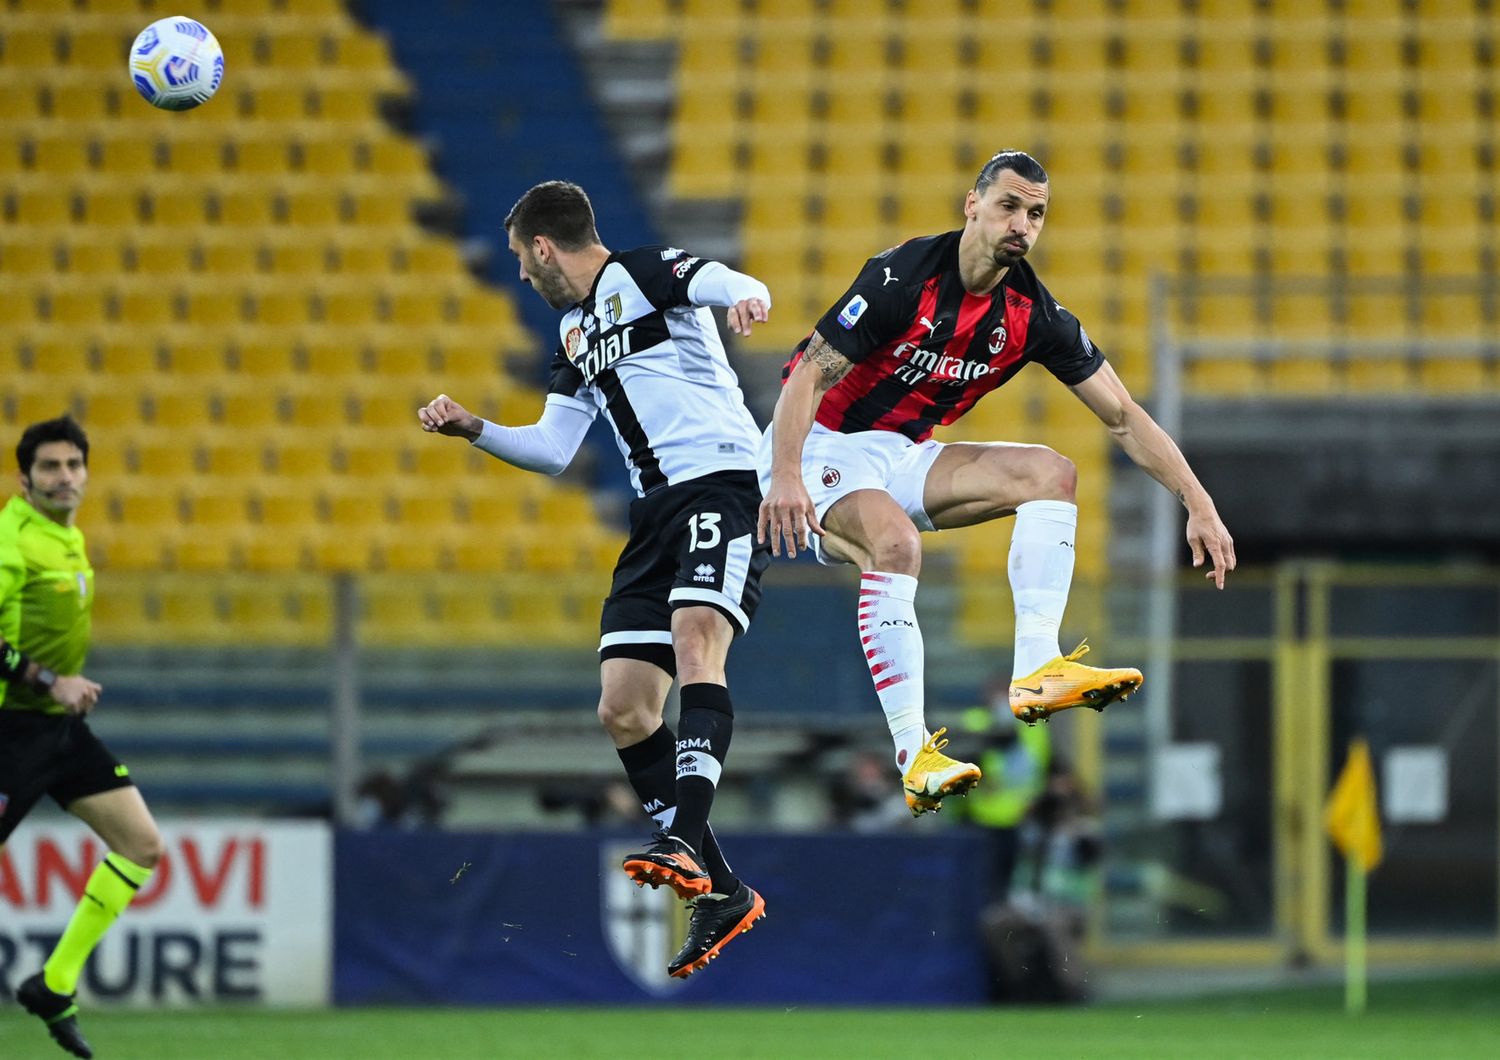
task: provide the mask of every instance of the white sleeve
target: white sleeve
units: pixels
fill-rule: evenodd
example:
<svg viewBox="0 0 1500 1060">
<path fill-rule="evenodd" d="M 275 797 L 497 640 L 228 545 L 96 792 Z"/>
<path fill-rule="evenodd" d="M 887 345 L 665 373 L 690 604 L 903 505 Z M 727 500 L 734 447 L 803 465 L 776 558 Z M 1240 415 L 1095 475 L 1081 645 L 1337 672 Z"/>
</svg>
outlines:
<svg viewBox="0 0 1500 1060">
<path fill-rule="evenodd" d="M 704 264 L 693 277 L 688 288 L 688 298 L 694 305 L 728 307 L 748 298 L 758 298 L 765 302 L 768 308 L 771 304 L 771 296 L 765 284 L 751 276 L 735 271 L 718 261 L 711 261 Z"/>
<path fill-rule="evenodd" d="M 484 420 L 480 435 L 470 443 L 482 451 L 520 468 L 552 475 L 559 474 L 570 464 L 594 418 L 596 408 L 579 401 L 555 394 L 548 396 L 541 418 L 533 426 L 507 427 Z"/>
</svg>

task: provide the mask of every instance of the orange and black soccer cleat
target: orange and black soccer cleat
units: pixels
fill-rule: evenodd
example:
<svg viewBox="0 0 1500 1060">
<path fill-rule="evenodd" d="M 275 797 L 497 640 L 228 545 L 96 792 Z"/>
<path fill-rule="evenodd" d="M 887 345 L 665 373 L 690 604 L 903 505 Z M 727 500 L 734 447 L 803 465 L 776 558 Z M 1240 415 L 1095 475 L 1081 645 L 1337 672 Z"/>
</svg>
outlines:
<svg viewBox="0 0 1500 1060">
<path fill-rule="evenodd" d="M 685 943 L 667 967 L 672 978 L 686 978 L 715 960 L 725 944 L 740 934 L 751 930 L 755 922 L 765 917 L 765 903 L 760 895 L 741 881 L 733 893 L 723 898 L 706 895 L 691 900 L 692 912 Z"/>
<path fill-rule="evenodd" d="M 1076 661 L 1090 650 L 1085 640 L 1070 654 L 1055 658 L 1025 677 L 1012 680 L 1009 690 L 1009 700 L 1013 715 L 1029 725 L 1063 710 L 1084 706 L 1099 710 L 1117 699 L 1124 700 L 1142 686 L 1142 673 L 1136 668 L 1105 669 L 1086 666 Z"/>
<path fill-rule="evenodd" d="M 709 874 L 702 866 L 698 856 L 686 842 L 665 832 L 659 832 L 654 835 L 654 842 L 643 851 L 629 855 L 622 861 L 622 869 L 639 886 L 649 885 L 655 888 L 664 885 L 671 887 L 679 897 L 686 899 L 709 893 L 711 886 Z"/>
<path fill-rule="evenodd" d="M 940 728 L 925 744 L 903 776 L 903 788 L 907 805 L 914 817 L 940 810 L 942 798 L 955 795 L 964 795 L 982 779 L 982 772 L 976 764 L 954 760 L 940 752 L 949 742 L 943 737 L 947 728 Z"/>
</svg>

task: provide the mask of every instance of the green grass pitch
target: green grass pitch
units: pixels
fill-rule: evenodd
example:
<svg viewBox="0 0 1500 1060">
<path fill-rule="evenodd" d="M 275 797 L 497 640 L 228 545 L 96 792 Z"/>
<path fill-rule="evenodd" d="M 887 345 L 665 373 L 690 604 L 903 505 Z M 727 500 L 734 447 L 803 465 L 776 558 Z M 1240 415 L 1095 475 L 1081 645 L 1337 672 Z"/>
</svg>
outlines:
<svg viewBox="0 0 1500 1060">
<path fill-rule="evenodd" d="M 646 1055 L 717 1058 L 943 1058 L 1222 1058 L 1417 1058 L 1427 1060 L 1494 1055 L 1500 1036 L 1500 974 L 1372 985 L 1369 1013 L 1356 1019 L 1343 1015 L 1341 990 L 1327 987 L 1182 1000 L 1102 1004 L 1082 1008 L 882 1009 L 678 1009 L 638 1008 L 358 1009 L 310 1012 L 204 1011 L 165 1013 L 84 1013 L 84 1026 L 100 1060 L 460 1060 L 503 1057 L 598 1058 Z M 10 1060 L 56 1060 L 64 1056 L 18 1008 L 0 1008 L 0 1054 Z"/>
</svg>

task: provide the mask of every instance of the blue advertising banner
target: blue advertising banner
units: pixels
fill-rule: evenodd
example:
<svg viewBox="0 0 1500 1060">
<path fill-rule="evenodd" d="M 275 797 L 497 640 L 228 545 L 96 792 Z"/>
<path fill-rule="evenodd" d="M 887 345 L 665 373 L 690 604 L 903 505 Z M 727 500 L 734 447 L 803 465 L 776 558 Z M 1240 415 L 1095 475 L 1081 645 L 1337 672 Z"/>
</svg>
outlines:
<svg viewBox="0 0 1500 1060">
<path fill-rule="evenodd" d="M 844 834 L 799 836 L 742 834 L 720 837 L 734 870 L 765 897 L 767 917 L 727 946 L 718 961 L 685 981 L 671 980 L 664 969 L 682 941 L 688 910 L 667 890 L 638 889 L 618 869 L 622 856 L 640 847 L 643 837 L 617 834 L 517 834 L 350 832 L 335 836 L 334 999 L 339 1004 L 449 1004 L 628 1003 L 651 999 L 714 1004 L 958 1004 L 984 1001 L 987 989 L 978 927 L 986 862 L 974 838 L 960 833 L 918 838 L 902 835 Z"/>
</svg>

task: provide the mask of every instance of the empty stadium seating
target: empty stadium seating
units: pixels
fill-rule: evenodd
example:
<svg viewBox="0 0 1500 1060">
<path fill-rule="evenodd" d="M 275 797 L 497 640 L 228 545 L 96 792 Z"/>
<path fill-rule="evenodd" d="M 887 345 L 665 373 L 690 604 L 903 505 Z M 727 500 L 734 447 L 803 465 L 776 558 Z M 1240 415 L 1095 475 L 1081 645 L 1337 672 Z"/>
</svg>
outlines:
<svg viewBox="0 0 1500 1060">
<path fill-rule="evenodd" d="M 145 105 L 124 75 L 123 56 L 136 31 L 162 13 L 151 0 L 11 0 L 0 7 L 0 92 L 8 102 L 0 133 L 0 421 L 11 435 L 23 424 L 71 409 L 92 433 L 94 485 L 82 519 L 100 569 L 202 571 L 233 578 L 211 593 L 189 577 L 167 592 L 100 593 L 100 635 L 121 642 L 316 642 L 327 635 L 327 602 L 299 593 L 268 607 L 254 601 L 257 573 L 456 572 L 440 603 L 411 608 L 371 599 L 361 620 L 372 643 L 420 637 L 449 644 L 483 639 L 456 603 L 465 573 L 543 571 L 559 603 L 528 604 L 538 582 L 518 583 L 482 617 L 533 641 L 590 642 L 598 615 L 575 600 L 601 596 L 619 536 L 601 526 L 584 491 L 510 469 L 451 440 L 426 437 L 416 427 L 415 408 L 443 389 L 484 415 L 527 423 L 541 410 L 540 381 L 514 378 L 506 356 L 533 354 L 510 297 L 474 280 L 455 241 L 420 228 L 414 211 L 445 196 L 423 146 L 381 119 L 383 101 L 410 91 L 381 37 L 353 20 L 338 0 L 205 0 L 201 13 L 225 48 L 227 76 L 219 96 L 195 111 L 168 114 Z"/>
</svg>

